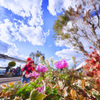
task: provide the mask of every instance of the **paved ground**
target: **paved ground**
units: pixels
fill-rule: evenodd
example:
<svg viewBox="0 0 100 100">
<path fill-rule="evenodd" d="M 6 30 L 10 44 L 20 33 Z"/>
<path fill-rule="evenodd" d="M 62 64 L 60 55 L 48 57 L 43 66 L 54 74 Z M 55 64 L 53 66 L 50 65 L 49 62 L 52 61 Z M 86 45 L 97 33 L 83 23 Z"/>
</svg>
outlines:
<svg viewBox="0 0 100 100">
<path fill-rule="evenodd" d="M 0 78 L 0 85 L 4 84 L 4 83 L 15 82 L 21 81 L 21 77 L 10 77 L 6 78 Z M 1 85 L 0 87 L 0 92 L 2 90 Z"/>
</svg>

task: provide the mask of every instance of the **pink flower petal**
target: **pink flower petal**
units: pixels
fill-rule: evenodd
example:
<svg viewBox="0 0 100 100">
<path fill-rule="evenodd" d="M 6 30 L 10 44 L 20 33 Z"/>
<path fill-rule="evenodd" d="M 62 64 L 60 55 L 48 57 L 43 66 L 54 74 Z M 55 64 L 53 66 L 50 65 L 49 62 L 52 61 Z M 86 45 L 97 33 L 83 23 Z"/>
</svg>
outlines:
<svg viewBox="0 0 100 100">
<path fill-rule="evenodd" d="M 65 68 L 66 68 L 68 64 L 67 63 L 64 59 L 60 61 L 58 61 L 55 65 L 56 67 L 60 69 Z"/>
</svg>

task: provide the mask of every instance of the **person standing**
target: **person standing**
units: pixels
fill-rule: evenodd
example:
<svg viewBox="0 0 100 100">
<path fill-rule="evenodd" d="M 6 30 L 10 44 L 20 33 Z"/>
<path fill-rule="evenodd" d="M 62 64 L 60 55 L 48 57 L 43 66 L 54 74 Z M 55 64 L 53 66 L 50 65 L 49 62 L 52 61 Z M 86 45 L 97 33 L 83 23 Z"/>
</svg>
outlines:
<svg viewBox="0 0 100 100">
<path fill-rule="evenodd" d="M 6 77 L 6 74 L 10 71 L 10 67 L 9 64 L 6 68 L 5 75 Z"/>
<path fill-rule="evenodd" d="M 31 60 L 27 59 L 27 63 L 22 69 L 23 74 L 22 77 L 22 83 L 28 83 L 30 81 L 30 77 L 27 77 L 27 75 L 33 72 L 34 71 L 35 71 L 34 61 L 33 61 L 30 59 Z"/>
</svg>

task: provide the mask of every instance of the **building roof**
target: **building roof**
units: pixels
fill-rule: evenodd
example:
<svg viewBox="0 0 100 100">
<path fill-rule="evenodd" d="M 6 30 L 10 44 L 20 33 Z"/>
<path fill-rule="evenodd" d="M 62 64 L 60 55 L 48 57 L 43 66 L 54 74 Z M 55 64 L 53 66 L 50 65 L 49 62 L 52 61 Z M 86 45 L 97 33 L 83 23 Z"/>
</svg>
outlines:
<svg viewBox="0 0 100 100">
<path fill-rule="evenodd" d="M 76 70 L 82 69 L 82 66 L 86 64 L 85 60 L 84 62 L 83 62 L 79 65 L 76 67 Z"/>
<path fill-rule="evenodd" d="M 1 59 L 12 60 L 23 63 L 27 63 L 25 62 L 27 61 L 23 60 L 16 58 L 8 56 L 9 55 L 0 54 L 0 57 Z"/>
</svg>

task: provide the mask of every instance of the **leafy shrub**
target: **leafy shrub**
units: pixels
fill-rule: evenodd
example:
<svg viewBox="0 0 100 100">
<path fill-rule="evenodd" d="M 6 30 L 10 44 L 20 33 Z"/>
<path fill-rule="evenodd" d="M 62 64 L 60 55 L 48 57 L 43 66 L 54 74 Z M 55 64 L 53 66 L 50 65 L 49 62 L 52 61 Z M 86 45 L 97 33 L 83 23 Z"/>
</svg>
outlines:
<svg viewBox="0 0 100 100">
<path fill-rule="evenodd" d="M 83 73 L 80 73 L 72 69 L 69 70 L 67 67 L 62 69 L 63 70 L 58 69 L 53 71 L 49 64 L 48 68 L 49 70 L 44 73 L 40 72 L 40 76 L 36 79 L 35 79 L 27 84 L 23 84 L 19 83 L 10 85 L 11 86 L 5 86 L 6 88 L 2 90 L 1 94 L 1 98 L 6 98 L 6 99 L 10 98 L 10 100 L 100 100 L 100 93 L 95 85 L 96 81 L 94 81 L 94 78 L 88 76 Z M 44 66 L 47 66 L 45 62 Z"/>
<path fill-rule="evenodd" d="M 16 65 L 16 62 L 14 61 L 12 61 L 8 63 L 8 66 L 12 67 Z"/>
<path fill-rule="evenodd" d="M 87 64 L 83 66 L 84 70 L 85 70 L 86 76 L 88 76 L 94 79 L 96 86 L 95 84 L 95 89 L 98 89 L 99 93 L 100 91 L 100 56 L 97 52 L 95 48 L 93 52 L 92 52 L 88 55 L 89 57 L 86 61 Z"/>
</svg>

